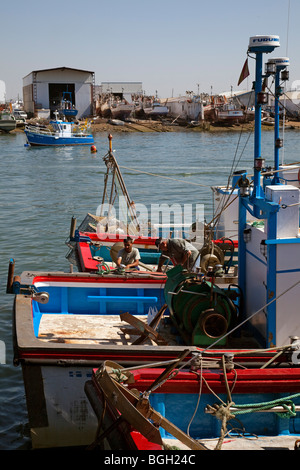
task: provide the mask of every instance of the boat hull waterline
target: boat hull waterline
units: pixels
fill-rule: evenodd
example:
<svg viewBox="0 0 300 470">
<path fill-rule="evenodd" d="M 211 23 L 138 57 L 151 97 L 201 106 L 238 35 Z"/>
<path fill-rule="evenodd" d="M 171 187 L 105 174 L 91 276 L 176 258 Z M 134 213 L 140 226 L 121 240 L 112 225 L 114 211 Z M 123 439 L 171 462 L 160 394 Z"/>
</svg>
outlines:
<svg viewBox="0 0 300 470">
<path fill-rule="evenodd" d="M 94 139 L 92 135 L 76 137 L 67 137 L 45 136 L 33 133 L 25 130 L 26 135 L 28 142 L 31 146 L 64 146 L 87 145 L 91 145 L 94 143 Z"/>
</svg>

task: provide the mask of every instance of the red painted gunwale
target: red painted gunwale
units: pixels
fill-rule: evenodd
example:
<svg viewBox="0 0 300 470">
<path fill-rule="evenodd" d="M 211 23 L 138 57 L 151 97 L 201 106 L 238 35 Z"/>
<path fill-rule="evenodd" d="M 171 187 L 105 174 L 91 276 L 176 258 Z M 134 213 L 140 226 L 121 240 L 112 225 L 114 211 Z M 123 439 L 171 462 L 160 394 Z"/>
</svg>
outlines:
<svg viewBox="0 0 300 470">
<path fill-rule="evenodd" d="M 248 393 L 295 393 L 300 392 L 300 368 L 280 368 L 276 369 L 244 369 L 231 371 L 226 374 L 229 387 L 235 394 L 239 393 L 243 394 Z M 189 393 L 198 394 L 199 390 L 200 370 L 196 373 L 183 371 L 180 371 L 176 376 L 166 381 L 157 391 L 159 393 Z M 211 393 L 209 386 L 215 393 L 226 393 L 224 373 L 220 371 L 204 370 L 201 375 L 205 380 L 202 381 L 202 393 Z M 147 391 L 164 369 L 145 369 L 136 370 L 132 372 L 136 383 L 127 385 L 130 388 L 138 388 L 140 392 Z"/>
</svg>

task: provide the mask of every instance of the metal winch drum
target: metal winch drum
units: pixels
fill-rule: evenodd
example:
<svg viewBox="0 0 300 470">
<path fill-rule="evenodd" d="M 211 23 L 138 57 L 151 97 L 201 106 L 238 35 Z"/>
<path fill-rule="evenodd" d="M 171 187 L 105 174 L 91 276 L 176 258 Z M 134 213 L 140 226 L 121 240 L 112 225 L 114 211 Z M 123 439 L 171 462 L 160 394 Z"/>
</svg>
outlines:
<svg viewBox="0 0 300 470">
<path fill-rule="evenodd" d="M 225 290 L 219 288 L 211 282 L 198 279 L 196 275 L 189 273 L 184 273 L 181 266 L 177 266 L 168 273 L 168 278 L 165 287 L 165 298 L 170 312 L 171 318 L 181 336 L 186 344 L 200 346 L 206 346 L 211 344 L 220 338 L 218 344 L 223 346 L 227 343 L 227 338 L 222 338 L 227 332 L 232 319 L 236 313 L 236 308 L 232 301 L 227 295 Z"/>
</svg>

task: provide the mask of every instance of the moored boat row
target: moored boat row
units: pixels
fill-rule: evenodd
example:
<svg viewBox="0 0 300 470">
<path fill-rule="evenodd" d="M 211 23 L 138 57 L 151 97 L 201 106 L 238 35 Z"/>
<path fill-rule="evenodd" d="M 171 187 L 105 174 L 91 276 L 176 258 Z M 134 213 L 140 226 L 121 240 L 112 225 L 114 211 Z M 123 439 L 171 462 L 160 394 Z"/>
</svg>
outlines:
<svg viewBox="0 0 300 470">
<path fill-rule="evenodd" d="M 12 261 L 7 291 L 15 294 L 14 319 L 15 362 L 22 366 L 33 446 L 37 448 L 67 446 L 97 446 L 101 448 L 122 449 L 155 445 L 162 447 L 164 438 L 174 436 L 194 451 L 206 448 L 201 440 L 217 437 L 220 446 L 229 427 L 232 434 L 268 436 L 289 435 L 296 439 L 300 434 L 300 389 L 298 301 L 300 285 L 298 252 L 299 234 L 299 188 L 285 184 L 277 178 L 279 169 L 276 157 L 272 176 L 263 172 L 260 152 L 261 92 L 262 79 L 261 70 L 263 54 L 272 52 L 279 44 L 278 36 L 250 37 L 249 52 L 256 55 L 257 66 L 256 101 L 256 133 L 253 178 L 243 172 L 235 176 L 233 186 L 225 189 L 226 197 L 237 191 L 238 207 L 238 242 L 222 240 L 225 249 L 219 248 L 215 237 L 209 235 L 199 253 L 203 262 L 196 272 L 184 270 L 180 264 L 160 273 L 143 271 L 117 272 L 113 269 L 95 271 L 86 263 L 100 254 L 91 252 L 91 243 L 100 237 L 84 230 L 69 238 L 78 246 L 83 262 L 76 273 L 26 272 L 14 278 Z M 238 248 L 238 267 L 226 262 L 224 253 L 229 247 Z M 142 435 L 148 441 L 138 440 L 129 430 Z M 153 237 L 150 244 L 154 248 L 157 237 Z M 114 244 L 123 239 L 119 237 L 111 240 Z"/>
</svg>

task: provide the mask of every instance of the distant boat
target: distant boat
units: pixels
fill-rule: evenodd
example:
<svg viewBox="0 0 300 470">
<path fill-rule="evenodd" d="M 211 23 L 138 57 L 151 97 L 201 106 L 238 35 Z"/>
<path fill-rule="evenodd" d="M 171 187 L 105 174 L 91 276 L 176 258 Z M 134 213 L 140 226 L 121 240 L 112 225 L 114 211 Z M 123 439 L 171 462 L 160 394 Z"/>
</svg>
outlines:
<svg viewBox="0 0 300 470">
<path fill-rule="evenodd" d="M 63 95 L 61 103 L 61 111 L 64 116 L 68 118 L 70 117 L 73 118 L 78 114 L 78 111 L 75 107 L 72 102 L 72 96 L 71 92 L 66 91 L 62 93 L 64 94 Z"/>
<path fill-rule="evenodd" d="M 33 146 L 58 146 L 81 145 L 89 145 L 94 143 L 94 139 L 92 135 L 87 133 L 85 126 L 81 127 L 77 126 L 73 123 L 64 121 L 57 119 L 58 112 L 55 112 L 56 119 L 50 122 L 50 127 L 42 127 L 27 125 L 26 126 L 24 131 L 26 135 L 28 143 Z"/>
<path fill-rule="evenodd" d="M 115 119 L 119 119 L 123 120 L 129 117 L 132 112 L 134 108 L 133 104 L 126 103 L 123 99 L 123 101 L 118 101 L 112 104 L 111 108 L 110 109 L 112 118 Z"/>
<path fill-rule="evenodd" d="M 99 109 L 98 115 L 99 114 L 101 117 L 106 118 L 111 118 L 110 105 L 108 101 L 103 101 L 105 102 L 101 102 L 98 109 Z"/>
<path fill-rule="evenodd" d="M 0 113 L 0 130 L 7 132 L 11 132 L 10 131 L 15 129 L 17 124 L 15 117 L 14 118 L 13 114 L 6 110 L 5 110 Z"/>
<path fill-rule="evenodd" d="M 19 109 L 15 109 L 13 112 L 13 116 L 15 117 L 17 126 L 24 126 L 26 122 L 27 117 L 28 117 L 24 110 Z"/>
<path fill-rule="evenodd" d="M 242 109 L 236 107 L 234 104 L 227 103 L 216 109 L 216 121 L 222 123 L 238 123 L 245 120 L 244 113 Z"/>
<path fill-rule="evenodd" d="M 135 100 L 134 109 L 134 114 L 136 118 L 142 119 L 146 117 L 151 117 L 155 118 L 169 115 L 169 108 L 161 103 L 159 99 L 149 96 L 145 97 L 140 97 Z"/>
<path fill-rule="evenodd" d="M 101 98 L 100 106 L 98 105 L 98 109 L 100 108 L 99 115 L 100 113 L 102 117 L 107 118 L 115 119 L 124 120 L 130 116 L 134 109 L 134 103 L 128 103 L 125 99 L 120 99 L 111 95 L 107 95 Z"/>
<path fill-rule="evenodd" d="M 155 100 L 148 106 L 146 105 L 143 109 L 144 112 L 146 116 L 151 117 L 158 117 L 167 116 L 169 112 L 169 108 L 168 110 L 167 106 L 163 106 L 159 101 Z"/>
<path fill-rule="evenodd" d="M 243 122 L 247 119 L 241 106 L 238 106 L 232 102 L 227 100 L 225 96 L 221 95 L 211 96 L 210 102 L 205 105 L 203 109 L 204 116 L 204 120 L 216 123 L 222 123 L 226 124 Z M 250 120 L 249 117 L 248 115 L 248 120 Z"/>
</svg>

